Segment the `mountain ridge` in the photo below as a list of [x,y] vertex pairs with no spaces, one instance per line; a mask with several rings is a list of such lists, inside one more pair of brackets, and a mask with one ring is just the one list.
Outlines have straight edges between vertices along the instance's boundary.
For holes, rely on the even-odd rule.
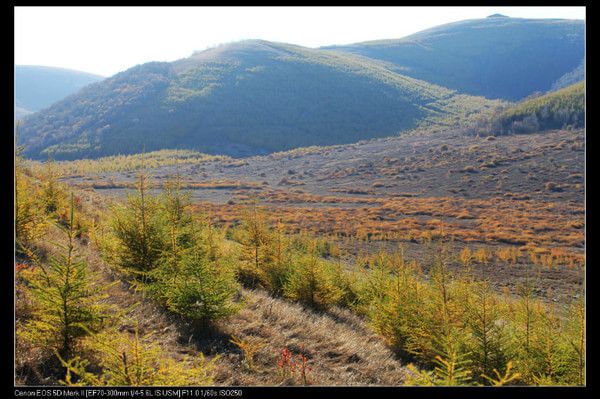
[[546,92],[558,84],[581,78],[583,71],[583,20],[542,20],[492,17],[484,19],[467,20],[430,28],[404,38],[314,49],[291,44],[253,39],[219,45],[172,62],[152,62],[138,65],[82,90],[38,113],[26,117],[21,130],[21,142],[27,146],[26,155],[35,158],[73,159],[135,153],[164,149],[190,149],[205,153],[238,156],[257,155],[307,146],[340,144],[393,135],[409,130],[427,127],[452,127],[469,120],[475,114],[488,111],[508,100],[513,101],[537,92]]
[[404,74],[470,94],[513,101],[521,99],[536,91],[548,91],[554,82],[578,66],[584,56],[584,20],[514,18],[504,17],[464,20],[434,27],[397,39],[389,39],[361,42],[347,45],[327,46],[322,48],[359,54],[389,62]]
[[461,94],[446,88],[399,74],[388,69],[385,63],[349,54],[307,48],[288,44],[251,40],[216,47],[173,62],[155,62],[138,65],[105,80],[97,85],[87,87],[43,112],[30,116],[22,126],[21,137],[28,148],[26,155],[43,158],[49,155],[61,159],[141,152],[143,144],[148,151],[166,148],[190,148],[203,152],[239,156],[265,153],[309,145],[333,144],[396,134],[401,131],[429,124],[450,124],[445,118],[462,119],[466,114],[492,106],[494,102]]

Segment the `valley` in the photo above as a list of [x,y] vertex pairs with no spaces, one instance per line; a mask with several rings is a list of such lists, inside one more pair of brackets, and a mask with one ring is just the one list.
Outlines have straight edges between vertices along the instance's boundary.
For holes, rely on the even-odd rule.
[[[168,179],[180,174],[182,188],[189,191],[198,211],[210,214],[215,224],[222,226],[234,226],[240,223],[243,209],[256,202],[265,208],[272,222],[281,221],[289,233],[307,231],[320,236],[331,236],[348,252],[347,256],[353,259],[362,252],[377,252],[382,248],[390,250],[402,242],[413,257],[423,257],[423,241],[443,235],[454,242],[458,249],[486,247],[495,263],[481,265],[482,273],[491,277],[499,287],[508,286],[514,290],[531,261],[529,251],[539,258],[550,257],[556,266],[544,271],[543,296],[547,287],[555,291],[550,295],[565,295],[581,286],[584,245],[583,171],[585,149],[583,130],[567,131],[560,130],[520,136],[484,137],[469,136],[459,131],[438,133],[422,132],[411,135],[329,147],[311,147],[263,156],[235,159],[209,160],[199,163],[160,167],[147,170],[157,188]],[[131,171],[65,176],[63,180],[73,186],[121,199],[135,188],[137,171]],[[511,267],[508,262],[496,259],[494,254],[508,247],[518,247],[522,253],[518,267]],[[58,165],[76,170],[66,162]]]
[[18,66],[20,95],[16,97],[14,211],[15,384],[22,386],[264,386],[585,386],[587,361],[586,310],[587,264],[585,24],[584,20],[515,18],[494,14],[433,27],[401,38],[312,47],[259,39],[224,42],[175,60],[144,62],[107,77],[58,68]]

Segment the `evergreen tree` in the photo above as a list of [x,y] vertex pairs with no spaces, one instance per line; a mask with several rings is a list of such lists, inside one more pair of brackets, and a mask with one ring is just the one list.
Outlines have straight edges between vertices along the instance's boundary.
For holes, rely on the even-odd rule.
[[569,377],[568,381],[572,384],[581,385],[585,385],[585,370],[586,348],[586,338],[585,299],[582,291],[577,298],[567,309],[565,328],[565,340],[567,347],[567,360],[569,363],[567,370]]
[[259,277],[262,285],[270,292],[275,295],[279,295],[283,293],[283,288],[288,278],[291,270],[293,256],[288,238],[283,231],[283,224],[278,221],[268,240],[269,245],[265,247],[266,252],[265,261],[262,266]]
[[533,354],[532,343],[534,331],[536,327],[537,321],[535,309],[535,300],[533,297],[533,287],[530,275],[530,271],[527,267],[527,274],[524,282],[518,286],[517,292],[519,298],[517,306],[512,315],[512,321],[514,328],[512,347],[516,357],[516,365],[524,381],[530,384],[534,383],[535,361]]
[[52,160],[48,160],[45,165],[44,170],[45,172],[41,178],[41,182],[40,199],[44,210],[47,215],[55,214],[63,200],[63,192],[59,186],[58,179],[60,175],[55,164]]
[[147,177],[143,169],[139,175],[136,194],[128,194],[126,205],[114,207],[114,217],[112,221],[112,227],[120,247],[117,254],[119,265],[145,283],[148,278],[148,273],[156,267],[168,245],[165,223],[158,199],[148,194]]
[[106,314],[106,307],[100,302],[103,297],[103,287],[99,285],[97,277],[88,270],[87,263],[78,256],[75,245],[74,210],[73,196],[71,193],[71,204],[69,221],[67,227],[62,227],[67,239],[67,244],[57,246],[63,251],[58,256],[50,255],[48,267],[37,261],[37,267],[31,271],[27,276],[34,304],[34,316],[26,325],[26,336],[32,341],[67,354],[73,347],[74,342],[77,338],[87,335],[89,331],[97,331],[101,326]]
[[153,385],[160,386],[193,385],[197,386],[212,385],[214,381],[215,362],[218,356],[209,361],[205,359],[202,353],[195,359],[184,358],[180,360],[176,360],[165,355],[158,344],[149,342],[149,336],[140,336],[137,324],[133,334],[111,330],[93,335],[86,340],[86,350],[92,352],[98,360],[97,372],[90,371],[90,362],[78,355],[66,361],[62,356],[58,356],[66,371],[65,379],[60,381],[63,385],[76,386],[144,386]]
[[471,295],[467,303],[466,322],[471,335],[471,340],[469,344],[470,354],[474,376],[480,377],[483,375],[492,375],[494,369],[499,370],[505,370],[508,360],[506,359],[505,342],[506,338],[502,327],[503,323],[501,319],[501,315],[496,296],[492,291],[487,281],[481,282],[474,282],[469,285]]
[[160,273],[168,273],[174,280],[179,273],[179,266],[183,252],[194,245],[192,238],[192,227],[193,221],[191,213],[189,209],[191,204],[190,197],[190,193],[181,193],[181,181],[179,175],[174,180],[167,181],[164,185],[162,203],[168,235],[168,244],[165,248],[160,261]]
[[238,290],[238,285],[235,278],[235,271],[233,267],[225,262],[220,257],[214,258],[209,257],[209,248],[194,232],[193,239],[196,244],[184,252],[179,263],[179,273],[177,278],[173,279],[166,275],[167,280],[160,281],[163,286],[164,293],[162,295],[165,300],[168,309],[184,316],[204,323],[231,315],[237,311],[238,307],[234,302],[234,296]]
[[254,202],[251,209],[246,210],[243,216],[243,221],[241,229],[241,245],[242,243],[241,261],[239,273],[241,281],[250,286],[254,286],[260,282],[261,275],[264,273],[263,266],[270,261],[269,257],[270,253],[267,250],[270,244],[271,234],[268,227],[264,213],[263,213]]
[[319,258],[316,252],[316,243],[312,242],[309,247],[309,252],[298,256],[297,262],[294,263],[289,277],[283,289],[285,296],[293,300],[302,302],[312,307],[319,308],[326,308],[337,303],[343,294],[333,281],[335,277],[335,271],[330,263],[324,261]]
[[167,220],[169,235],[170,252],[176,256],[180,248],[186,248],[192,245],[190,228],[192,221],[192,217],[190,212],[191,200],[190,201],[191,193],[181,191],[181,179],[178,174],[175,179],[166,181],[163,188],[163,199],[162,204]]
[[39,194],[32,178],[25,167],[21,154],[24,147],[16,147],[15,154],[15,191],[14,196],[15,200],[14,211],[15,235],[15,249],[17,254],[24,254],[33,241],[42,236],[48,221],[44,212],[39,203]]
[[167,288],[166,299],[168,308],[173,311],[195,320],[208,321],[224,317],[233,314],[237,309],[232,299],[237,290],[234,274],[209,261],[201,249],[194,248],[181,259],[181,278]]

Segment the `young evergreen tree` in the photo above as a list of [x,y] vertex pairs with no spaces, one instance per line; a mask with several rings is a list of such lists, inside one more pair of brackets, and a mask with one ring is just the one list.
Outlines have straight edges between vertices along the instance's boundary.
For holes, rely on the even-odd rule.
[[335,266],[328,262],[321,260],[316,252],[316,243],[313,241],[309,246],[309,250],[307,254],[300,255],[293,266],[289,277],[283,289],[284,295],[290,299],[304,303],[315,308],[326,308],[337,303],[343,294],[333,280],[335,277]]
[[45,213],[39,203],[39,194],[32,177],[28,172],[20,155],[23,151],[23,147],[16,147],[15,152],[15,191],[14,196],[15,200],[14,211],[15,235],[15,250],[17,254],[25,254],[26,248],[30,247],[33,241],[42,236],[48,221]]
[[181,191],[181,178],[178,174],[174,179],[166,181],[163,187],[163,198],[162,205],[167,219],[169,235],[170,252],[176,256],[180,248],[186,248],[191,246],[191,235],[190,228],[192,221],[192,217],[190,212],[191,200],[190,201],[191,193]]
[[417,278],[416,262],[406,262],[403,249],[389,257],[390,264],[388,268],[391,272],[386,284],[381,286],[386,288],[384,294],[377,300],[372,307],[370,314],[370,318],[376,328],[399,352],[406,353],[407,343],[410,337],[414,337],[413,342],[418,342],[419,323],[421,319],[423,303],[420,294],[424,289],[419,287],[420,283]]
[[578,297],[567,309],[565,328],[565,340],[567,348],[567,358],[569,362],[567,370],[569,374],[568,380],[571,384],[580,385],[580,386],[585,384],[586,345],[586,314],[584,293],[580,292]]
[[178,267],[179,271],[178,278],[173,279],[165,275],[166,280],[160,282],[164,291],[162,295],[166,302],[167,309],[200,322],[204,325],[211,321],[228,316],[238,311],[239,307],[234,301],[234,297],[239,288],[236,280],[234,267],[218,256],[214,258],[210,256],[210,248],[206,243],[206,239],[201,239],[196,231],[192,231],[192,239],[195,244],[183,253]]
[[168,244],[165,248],[161,262],[162,271],[170,274],[172,278],[176,278],[179,273],[179,266],[183,252],[187,249],[194,245],[192,238],[192,216],[189,209],[191,204],[190,197],[190,193],[181,193],[181,181],[179,175],[173,180],[168,180],[164,185],[162,203],[168,235]]
[[564,331],[563,322],[555,310],[553,303],[545,306],[541,303],[537,302],[534,309],[537,321],[532,335],[530,356],[532,357],[534,367],[533,372],[535,381],[543,381],[543,385],[563,384],[568,383],[567,378],[570,364],[567,347],[564,343],[564,336],[555,332],[560,331]]
[[283,288],[290,275],[292,264],[292,253],[288,237],[285,235],[282,222],[278,220],[268,240],[269,245],[265,247],[266,253],[265,260],[259,276],[261,283],[269,292],[275,295],[281,295],[283,292]]
[[535,373],[535,360],[533,354],[532,341],[537,322],[535,307],[535,299],[533,296],[533,286],[530,274],[530,269],[527,267],[527,274],[524,282],[517,287],[518,301],[517,305],[512,315],[512,324],[514,325],[513,342],[512,344],[516,359],[516,366],[524,381],[529,384],[535,383],[534,379]]
[[168,246],[166,226],[158,199],[154,196],[148,195],[147,176],[143,168],[139,175],[136,193],[128,195],[126,205],[114,207],[114,216],[112,222],[112,228],[119,245],[117,256],[119,266],[145,283],[148,279],[148,273],[155,268],[161,259],[164,251]]
[[494,369],[499,370],[505,370],[508,362],[505,351],[506,339],[503,327],[503,323],[497,297],[492,291],[487,281],[473,282],[469,284],[471,295],[466,305],[466,323],[471,336],[469,344],[471,366],[474,377],[479,380],[485,375],[492,375]]
[[43,205],[43,209],[47,215],[54,215],[63,201],[64,203],[63,192],[59,186],[58,179],[60,176],[56,165],[52,160],[48,160],[45,165],[44,169],[45,173],[41,177],[41,181],[40,200]]
[[78,256],[75,244],[75,224],[73,195],[71,193],[71,203],[69,221],[66,227],[61,227],[66,235],[67,243],[57,247],[63,252],[56,256],[51,254],[48,266],[36,261],[37,265],[27,276],[35,309],[32,319],[25,326],[26,336],[31,340],[49,349],[54,349],[63,354],[70,352],[76,339],[83,336],[87,335],[89,331],[98,331],[107,315],[107,307],[101,304],[101,300],[105,297],[103,293],[103,287],[99,285],[98,280],[88,269],[87,263]]
[[58,356],[66,371],[65,379],[60,381],[63,385],[76,386],[162,386],[193,385],[197,386],[212,385],[214,381],[214,373],[216,357],[209,361],[205,359],[202,353],[195,359],[184,358],[180,360],[175,360],[161,350],[158,344],[149,340],[150,336],[140,336],[137,324],[133,334],[111,330],[96,334],[86,339],[85,346],[87,351],[92,353],[99,359],[96,373],[91,371],[90,362],[79,355],[66,360]]
[[268,227],[264,213],[260,210],[255,202],[250,209],[245,211],[241,228],[241,240],[242,248],[239,275],[242,282],[250,286],[254,286],[260,282],[261,275],[264,273],[263,266],[270,261],[269,257],[270,253],[266,250],[270,245],[271,237],[271,233]]

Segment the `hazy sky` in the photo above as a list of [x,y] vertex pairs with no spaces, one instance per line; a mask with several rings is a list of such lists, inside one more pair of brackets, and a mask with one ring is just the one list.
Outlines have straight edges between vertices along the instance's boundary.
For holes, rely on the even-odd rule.
[[399,38],[433,26],[465,19],[482,18],[495,13],[500,13],[511,17],[585,19],[585,7],[322,7],[15,7],[15,63],[22,65],[45,65],[75,69],[109,76],[138,64],[153,61],[171,61],[191,55],[194,51],[229,42],[247,39],[260,39],[283,42],[312,47],[336,44],[345,44],[369,40]]

